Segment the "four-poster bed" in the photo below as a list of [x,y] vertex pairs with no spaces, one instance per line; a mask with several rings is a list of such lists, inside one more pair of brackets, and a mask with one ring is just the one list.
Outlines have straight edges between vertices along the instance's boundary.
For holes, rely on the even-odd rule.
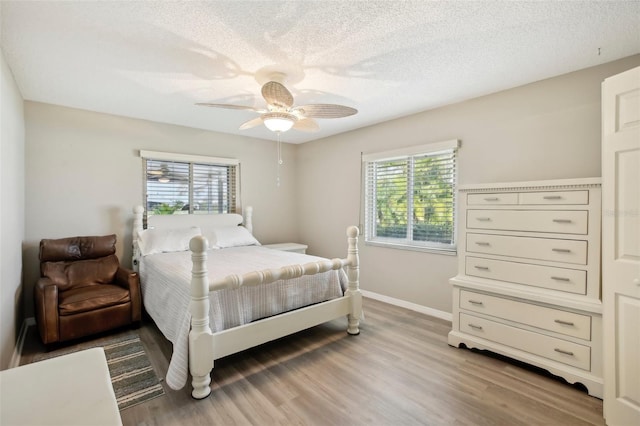
[[144,306],[160,330],[173,344],[173,352],[166,380],[171,389],[183,388],[187,378],[187,368],[192,377],[192,396],[198,400],[210,395],[210,373],[217,359],[343,316],[348,318],[347,334],[359,334],[359,322],[362,317],[362,297],[359,287],[358,228],[354,226],[347,228],[348,251],[346,258],[328,259],[265,248],[252,236],[252,208],[244,209],[244,217],[238,214],[200,215],[148,215],[147,230],[143,228],[143,206],[134,208],[133,265],[140,273]]

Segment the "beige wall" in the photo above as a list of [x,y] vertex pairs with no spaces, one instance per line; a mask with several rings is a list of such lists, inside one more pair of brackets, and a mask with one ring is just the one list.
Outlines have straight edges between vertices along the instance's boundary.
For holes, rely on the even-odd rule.
[[297,218],[295,206],[296,164],[293,160],[295,146],[284,144],[281,186],[276,187],[276,147],[274,142],[230,135],[109,115],[33,102],[25,102],[26,130],[26,211],[25,290],[27,315],[33,315],[31,293],[39,272],[37,254],[39,241],[43,238],[55,238],[80,235],[118,234],[117,252],[123,264],[130,265],[131,246],[132,207],[142,204],[142,161],[139,155],[139,149],[235,158],[241,161],[241,203],[254,206],[254,232],[262,243],[297,240]]
[[[27,316],[33,314],[30,296],[38,272],[37,246],[40,239],[77,235],[116,233],[119,240],[118,253],[125,264],[129,263],[131,235],[131,207],[142,202],[142,171],[138,150],[142,149],[239,158],[242,165],[242,203],[255,207],[255,233],[262,242],[297,241],[309,244],[311,253],[330,257],[343,256],[346,252],[345,228],[360,222],[360,154],[456,138],[462,141],[459,157],[459,183],[471,183],[600,176],[600,83],[604,78],[640,64],[640,55],[630,58],[445,107],[302,145],[284,145],[285,164],[282,187],[276,188],[275,143],[31,102],[25,102],[26,132],[26,225],[24,275]],[[368,246],[361,244],[362,287],[367,290],[446,312],[451,312],[451,292],[447,280],[456,274],[457,257]]]
[[25,129],[22,97],[2,53],[0,49],[0,106],[1,128],[0,141],[0,370],[4,370],[9,366],[15,348],[17,331],[22,322],[21,298],[22,294],[22,245],[25,233],[25,222],[24,218],[25,204],[24,198],[25,188]]
[[[343,231],[349,224],[359,224],[360,170],[360,152],[368,153],[401,147],[453,139],[462,140],[459,155],[459,183],[464,184],[600,176],[600,85],[603,79],[640,64],[640,55],[625,59],[388,122],[298,146],[297,159],[300,172],[297,202],[301,241],[309,244],[311,253],[328,256],[344,252]],[[361,285],[363,289],[445,312],[451,312],[451,289],[447,280],[457,274],[457,257],[361,245]]]

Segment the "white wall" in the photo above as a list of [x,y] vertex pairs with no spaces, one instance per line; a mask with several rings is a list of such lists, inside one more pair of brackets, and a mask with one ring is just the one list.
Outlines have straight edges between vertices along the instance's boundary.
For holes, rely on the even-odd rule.
[[[308,243],[310,252],[322,256],[334,256],[345,251],[344,230],[348,225],[360,223],[360,154],[452,139],[462,140],[459,155],[459,184],[602,176],[600,166],[600,85],[603,79],[640,64],[640,56],[636,56],[475,99],[301,145],[296,153],[299,172],[298,208],[301,242]],[[457,257],[361,245],[361,285],[363,289],[445,312],[451,312],[451,289],[447,279],[457,274]]]
[[[26,136],[26,240],[24,280],[26,315],[32,315],[31,291],[38,274],[37,249],[39,239],[115,232],[119,238],[118,253],[124,264],[129,264],[131,233],[131,206],[142,203],[142,170],[138,150],[142,149],[239,158],[242,165],[242,202],[255,207],[255,233],[262,242],[295,241],[310,244],[310,253],[332,257],[346,255],[346,226],[359,223],[360,154],[450,139],[461,139],[459,183],[473,183],[600,176],[600,83],[605,77],[639,65],[640,55],[622,60],[445,107],[302,145],[284,145],[285,164],[282,187],[275,187],[275,143],[31,102],[25,102]],[[457,257],[361,245],[362,287],[367,290],[446,312],[451,312],[451,293],[448,279],[456,274]]]
[[[25,102],[26,132],[26,207],[25,294],[29,296],[38,277],[38,247],[40,239],[84,235],[118,234],[117,253],[124,265],[130,266],[131,246],[132,207],[143,204],[143,173],[139,149],[234,158],[240,159],[241,166],[241,203],[254,206],[254,232],[262,243],[297,240],[297,218],[294,198],[296,183],[296,163],[292,161],[295,146],[283,144],[284,162],[280,187],[276,187],[276,142],[228,135],[206,131],[32,102]],[[29,297],[25,304],[27,315],[32,315],[32,301]]]
[[12,74],[5,60],[3,53],[0,49],[0,115],[1,119],[0,148],[0,371],[8,367],[15,348],[17,331],[22,321],[21,299],[22,293],[22,245],[25,233],[24,213],[25,209],[24,195],[25,191],[25,129],[23,109],[23,100]]

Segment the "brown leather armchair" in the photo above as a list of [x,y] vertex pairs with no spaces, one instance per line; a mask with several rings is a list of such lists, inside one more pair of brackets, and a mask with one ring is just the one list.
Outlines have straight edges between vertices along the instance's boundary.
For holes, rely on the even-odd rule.
[[41,276],[36,285],[34,292],[36,317],[40,335],[45,344],[67,341],[131,324],[137,325],[141,318],[141,302],[139,278],[137,273],[121,267],[115,253],[116,235],[107,235],[41,240],[39,253]]

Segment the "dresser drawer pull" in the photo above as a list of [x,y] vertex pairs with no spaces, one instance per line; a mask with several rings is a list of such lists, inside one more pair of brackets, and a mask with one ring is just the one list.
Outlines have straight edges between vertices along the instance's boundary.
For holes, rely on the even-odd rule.
[[483,304],[483,302],[474,300],[469,300],[468,302],[474,305],[477,305],[482,306]]
[[574,356],[574,353],[570,351],[563,350],[558,348],[554,348],[554,351],[559,353],[571,356]]
[[474,329],[480,330],[484,329],[482,328],[484,327],[473,324],[469,323],[468,326]]
[[562,199],[562,196],[556,195],[550,195],[546,196],[543,196],[543,199],[548,200],[558,200]]
[[558,281],[569,282],[570,280],[569,278],[563,277],[551,276],[551,279],[554,280]]
[[572,220],[568,219],[553,219],[553,222],[558,223],[572,223]]
[[499,201],[499,198],[497,197],[485,197],[484,200],[487,201]]
[[489,267],[484,266],[480,266],[476,265],[473,267],[479,270],[483,270],[488,271],[489,269]]
[[554,322],[559,324],[571,326],[574,326],[574,323],[569,321],[559,320],[560,319],[555,319]]
[[562,253],[570,253],[571,251],[570,249],[558,248],[552,248],[552,251]]
[[491,245],[487,242],[477,242],[474,244],[481,246],[488,246]]
[[475,218],[479,221],[491,221],[491,218],[489,217],[477,217],[479,218]]

